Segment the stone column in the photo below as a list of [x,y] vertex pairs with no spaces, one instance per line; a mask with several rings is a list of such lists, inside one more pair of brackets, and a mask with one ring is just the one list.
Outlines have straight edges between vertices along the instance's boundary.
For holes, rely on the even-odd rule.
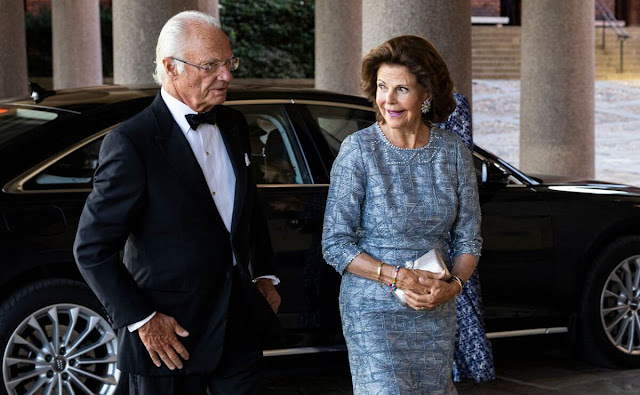
[[24,5],[23,1],[15,0],[10,0],[1,2],[0,22],[0,98],[7,98],[27,96],[29,92],[28,87],[28,80],[25,25]]
[[360,96],[362,38],[362,0],[316,0],[315,7],[315,88]]
[[522,5],[521,117],[520,144],[520,167],[526,172],[593,177],[595,172],[594,133],[594,89],[595,67],[594,22],[594,0],[523,0]]
[[168,19],[179,12],[191,9],[197,9],[198,0],[113,0],[113,33],[114,65],[114,84],[154,84],[152,75],[155,68],[155,49],[160,31]]
[[216,17],[214,18],[220,19],[219,10],[219,1],[217,0],[198,0],[198,10],[199,10],[210,15]]
[[453,81],[458,91],[472,100],[471,75],[471,6],[469,0],[362,0],[362,7],[363,12],[362,47],[364,56],[373,48],[393,37],[401,35],[416,35],[427,39],[434,44],[446,63]]
[[52,5],[53,79],[53,84],[55,89],[102,85],[103,81],[99,8],[99,0],[54,0]]

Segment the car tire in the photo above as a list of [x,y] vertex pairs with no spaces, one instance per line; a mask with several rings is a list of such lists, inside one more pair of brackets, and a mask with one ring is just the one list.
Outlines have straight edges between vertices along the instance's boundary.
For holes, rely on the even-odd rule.
[[629,236],[618,240],[606,247],[595,260],[593,268],[587,278],[581,301],[579,317],[580,351],[581,355],[590,362],[607,367],[622,368],[640,368],[640,236]]
[[3,384],[0,388],[0,394],[21,394],[38,387],[46,393],[81,393],[120,394],[126,391],[126,380],[119,380],[123,374],[116,368],[117,350],[117,336],[108,321],[104,309],[89,288],[83,283],[65,279],[47,279],[34,282],[13,293],[0,304],[0,351],[2,358],[2,372]]

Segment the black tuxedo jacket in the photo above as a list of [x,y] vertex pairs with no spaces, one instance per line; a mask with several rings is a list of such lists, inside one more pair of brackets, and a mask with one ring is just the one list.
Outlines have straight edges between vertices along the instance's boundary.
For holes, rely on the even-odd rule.
[[[185,136],[173,119],[159,93],[152,104],[139,114],[108,134],[102,144],[92,192],[89,196],[80,219],[74,249],[74,254],[80,271],[106,309],[119,333],[118,365],[121,370],[139,375],[164,375],[173,373],[164,366],[157,368],[152,362],[137,332],[130,333],[126,326],[141,320],[155,311],[174,317],[190,334],[187,338],[179,338],[189,351],[190,357],[180,374],[212,371],[219,362],[225,335],[225,321],[231,286],[232,254],[236,256],[248,300],[262,313],[266,312],[266,302],[251,282],[250,278],[275,273],[272,267],[269,233],[245,159],[245,154],[250,157],[247,122],[239,111],[217,105],[217,124],[220,130],[236,176],[236,186],[231,231],[227,230],[218,212],[200,167]],[[120,253],[124,245],[124,260]]]

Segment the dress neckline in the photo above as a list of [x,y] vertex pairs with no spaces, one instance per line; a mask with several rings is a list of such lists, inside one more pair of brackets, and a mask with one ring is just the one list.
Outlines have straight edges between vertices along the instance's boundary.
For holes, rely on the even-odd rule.
[[396,146],[389,141],[386,136],[383,132],[378,122],[375,122],[374,125],[383,142],[390,147],[396,150],[403,151],[419,151],[424,150],[431,147],[434,135],[431,128],[429,128],[429,140],[427,144],[421,147],[417,148],[405,148]]

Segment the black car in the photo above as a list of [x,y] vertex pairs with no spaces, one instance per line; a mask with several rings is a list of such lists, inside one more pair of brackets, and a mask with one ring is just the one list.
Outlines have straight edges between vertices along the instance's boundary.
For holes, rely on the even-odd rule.
[[[117,339],[102,308],[77,271],[71,251],[79,216],[91,186],[101,141],[109,131],[150,104],[158,88],[103,87],[51,92],[45,99],[0,102],[0,270],[0,347],[4,385],[0,393],[23,394],[38,388],[113,394],[121,374],[116,368]],[[640,189],[629,186],[526,174],[477,146],[474,155],[481,197],[484,246],[479,268],[485,307],[486,327],[490,338],[572,332],[584,355],[603,364],[640,367]],[[376,119],[370,103],[362,98],[312,90],[239,86],[231,89],[226,104],[244,112],[250,126],[252,150],[251,169],[259,183],[281,280],[282,305],[278,314],[287,336],[287,348],[265,351],[266,356],[308,353],[344,349],[337,299],[340,277],[321,259],[321,228],[332,163],[345,136],[372,123]]]

